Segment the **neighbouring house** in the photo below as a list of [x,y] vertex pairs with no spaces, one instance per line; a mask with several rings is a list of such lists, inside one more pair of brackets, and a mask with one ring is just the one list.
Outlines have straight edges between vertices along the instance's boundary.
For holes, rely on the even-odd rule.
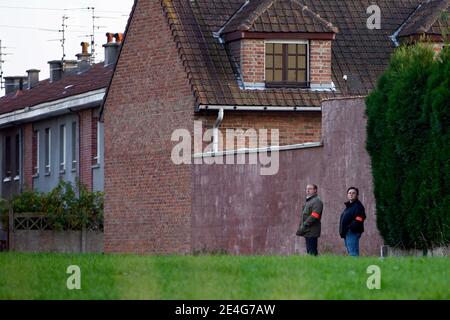
[[108,85],[111,79],[119,51],[123,35],[107,33],[108,41],[105,45],[105,62],[93,63],[91,55],[88,51],[88,43],[82,42],[82,52],[77,55],[77,60],[59,60],[49,61],[50,78],[39,81],[39,70],[27,70],[28,76],[5,77],[5,96],[0,98],[0,156],[1,182],[0,187],[1,197],[6,199],[28,188],[40,192],[47,192],[53,189],[61,179],[72,182],[78,180],[90,190],[103,192],[103,125],[98,121],[100,108]]
[[[380,0],[374,8],[371,1],[337,0],[164,0],[160,1],[136,0],[128,25],[123,46],[101,113],[104,124],[105,172],[105,252],[165,253],[226,252],[233,254],[295,254],[304,251],[303,239],[295,237],[306,183],[317,183],[325,206],[322,222],[323,230],[319,246],[321,252],[344,253],[344,246],[338,234],[339,215],[343,209],[347,186],[358,186],[367,211],[366,232],[362,238],[361,249],[364,254],[376,255],[383,243],[377,230],[370,161],[365,149],[365,97],[373,88],[385,68],[394,49],[402,43],[430,41],[438,51],[444,44],[442,29],[450,25],[441,13],[449,11],[449,0]],[[228,129],[259,129],[279,130],[279,169],[277,175],[260,175],[261,163],[236,165],[206,164],[194,161],[223,159],[227,155],[261,153],[264,148],[252,145],[251,139],[244,139],[230,145],[225,144]],[[174,147],[179,141],[172,136],[176,129],[185,129],[194,141],[193,164],[175,164],[171,158]],[[212,150],[204,151],[205,141],[195,147],[195,138],[212,128]],[[196,129],[193,121],[201,121],[202,126]]]

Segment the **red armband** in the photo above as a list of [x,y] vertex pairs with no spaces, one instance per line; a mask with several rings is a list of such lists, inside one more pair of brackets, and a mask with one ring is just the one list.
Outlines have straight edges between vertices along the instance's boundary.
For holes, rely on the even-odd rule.
[[320,214],[316,212],[312,212],[311,216],[317,219],[320,219]]

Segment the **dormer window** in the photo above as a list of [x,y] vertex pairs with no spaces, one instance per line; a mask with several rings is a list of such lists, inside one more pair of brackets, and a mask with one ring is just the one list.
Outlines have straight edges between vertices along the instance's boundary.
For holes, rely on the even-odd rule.
[[271,42],[267,41],[265,45],[265,81],[266,87],[309,87],[309,83],[308,79],[309,75],[308,66],[308,42],[306,41],[291,43],[287,43]]
[[339,31],[333,24],[327,21],[298,1],[290,0],[273,0],[263,1],[251,0],[245,2],[227,21],[217,32],[221,42],[226,44],[228,51],[231,55],[237,82],[242,90],[263,90],[267,88],[307,88],[311,90],[334,90],[334,84],[332,80],[332,43]]

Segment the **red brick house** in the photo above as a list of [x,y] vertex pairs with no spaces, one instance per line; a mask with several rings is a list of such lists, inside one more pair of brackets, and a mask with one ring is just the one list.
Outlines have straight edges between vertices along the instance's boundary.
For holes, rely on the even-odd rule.
[[[375,9],[370,1],[338,0],[165,0],[159,1],[137,0],[128,24],[124,43],[102,111],[105,135],[105,252],[169,253],[191,253],[201,251],[224,251],[235,254],[291,254],[300,252],[303,244],[295,235],[305,185],[310,182],[319,184],[319,192],[325,204],[321,251],[343,253],[343,246],[337,234],[338,217],[345,200],[345,189],[351,185],[359,186],[368,212],[367,231],[362,243],[362,252],[376,255],[382,242],[376,229],[374,203],[369,160],[364,148],[365,139],[364,96],[368,94],[387,65],[390,55],[399,44],[426,38],[440,48],[443,44],[440,26],[449,27],[448,20],[441,20],[441,12],[449,10],[449,0],[379,0]],[[226,135],[226,129],[277,129],[279,133],[279,174],[263,177],[256,172],[260,164],[230,165],[174,164],[170,157],[175,143],[171,138],[174,131],[182,128],[194,134],[194,121],[202,121],[202,130],[213,127]],[[215,157],[222,157],[227,153],[237,153],[240,148],[251,154],[249,142],[229,148],[216,138]],[[212,156],[196,149],[198,159]],[[371,27],[371,21],[379,22],[379,27]]]
[[28,76],[5,77],[5,96],[0,97],[0,156],[1,179],[0,189],[2,198],[8,198],[28,188],[41,192],[47,192],[53,189],[61,179],[73,182],[77,179],[91,190],[103,191],[103,131],[102,124],[98,122],[100,108],[108,85],[111,79],[122,39],[122,34],[116,34],[116,42],[113,41],[113,34],[109,34],[108,42],[105,46],[105,61],[100,63],[92,63],[91,56],[87,51],[87,43],[82,43],[82,53],[77,55],[77,60],[59,60],[49,61],[50,79],[39,80],[39,70],[27,70]]

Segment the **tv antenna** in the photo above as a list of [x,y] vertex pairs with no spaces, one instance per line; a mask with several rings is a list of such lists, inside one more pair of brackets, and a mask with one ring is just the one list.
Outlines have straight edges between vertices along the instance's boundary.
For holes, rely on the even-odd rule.
[[63,15],[62,20],[62,29],[57,31],[62,32],[62,36],[61,43],[63,53],[62,57],[62,61],[66,60],[65,59],[65,43],[66,39],[65,36],[66,28],[68,27],[66,24],[66,20],[70,18],[69,17],[65,15]]
[[3,63],[6,61],[2,58],[7,55],[11,55],[13,53],[9,53],[3,52],[3,49],[9,48],[7,47],[2,46],[2,41],[0,38],[0,90],[4,89],[5,87],[5,85],[3,79]]
[[92,24],[92,34],[90,35],[91,39],[91,58],[94,63],[95,61],[95,31],[97,27],[96,24],[96,19],[99,17],[95,16],[95,7],[87,7],[88,10],[91,10]]

